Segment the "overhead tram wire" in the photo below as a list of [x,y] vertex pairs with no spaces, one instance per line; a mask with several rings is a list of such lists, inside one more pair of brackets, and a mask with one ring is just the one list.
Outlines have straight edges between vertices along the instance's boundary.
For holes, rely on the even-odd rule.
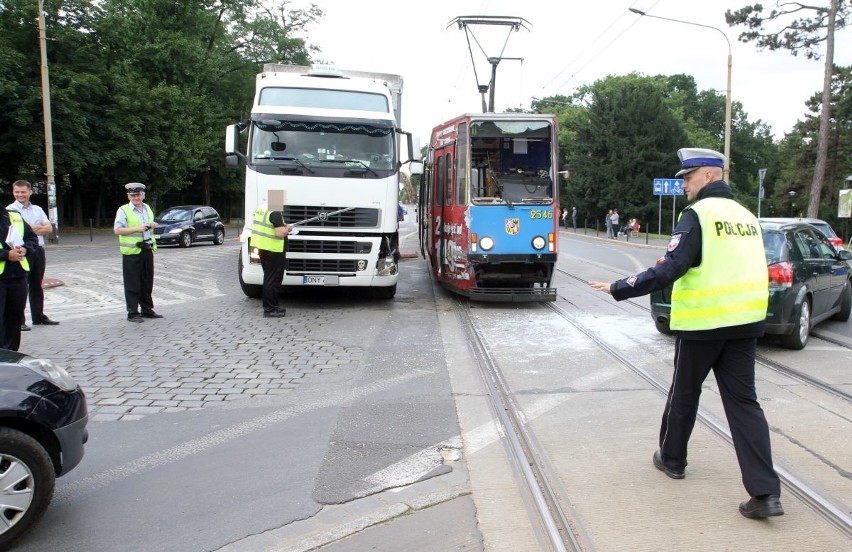
[[[604,52],[623,35],[635,25],[637,21],[633,21],[607,44],[593,55],[588,61],[581,66],[564,81],[554,92],[554,95],[561,90],[595,59]],[[551,84],[580,59],[584,56],[581,53],[570,62],[544,85],[540,89],[544,89]],[[591,47],[600,40],[605,35],[625,16],[627,12],[614,19],[590,44]],[[660,0],[656,0],[648,9],[649,10],[658,4]],[[637,2],[632,2],[628,9],[633,6]]]

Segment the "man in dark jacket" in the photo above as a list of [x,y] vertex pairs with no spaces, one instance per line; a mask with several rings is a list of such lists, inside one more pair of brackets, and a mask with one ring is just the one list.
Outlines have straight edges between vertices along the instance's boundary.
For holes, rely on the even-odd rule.
[[27,279],[29,265],[26,256],[29,251],[34,251],[38,246],[38,239],[36,235],[18,212],[13,210],[2,209],[0,213],[0,240],[3,240],[0,252],[0,347],[16,351],[19,350],[24,313],[28,290]]
[[757,400],[755,385],[756,339],[764,334],[768,295],[768,278],[761,232],[757,218],[733,200],[731,188],[722,179],[725,157],[716,151],[686,147],[678,152],[683,168],[677,175],[684,177],[684,189],[690,202],[681,215],[662,262],[637,275],[611,283],[591,281],[589,285],[620,300],[641,296],[673,284],[671,326],[676,333],[674,372],[661,424],[659,448],[651,457],[655,466],[673,479],[684,479],[687,462],[687,445],[696,419],[702,385],[710,370],[714,372],[726,413],[744,484],[751,499],[740,504],[739,512],[749,519],[783,515],[780,499],[780,481],[773,467],[767,420]]

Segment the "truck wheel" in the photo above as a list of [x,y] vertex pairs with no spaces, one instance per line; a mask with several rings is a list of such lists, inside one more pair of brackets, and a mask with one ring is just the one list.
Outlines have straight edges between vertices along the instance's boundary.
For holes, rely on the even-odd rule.
[[189,248],[192,242],[192,236],[190,233],[185,231],[186,232],[182,232],[179,238],[179,246],[183,248]]
[[379,287],[373,288],[373,296],[379,299],[393,299],[397,290],[397,286],[395,283],[393,286],[383,287]]
[[811,314],[809,299],[805,298],[802,302],[792,333],[788,335],[782,335],[780,340],[782,347],[795,350],[800,350],[804,348],[808,341],[810,332]]
[[214,240],[213,240],[215,245],[221,245],[224,243],[225,239],[225,230],[220,228],[215,231]]
[[8,428],[0,428],[0,488],[3,488],[3,495],[0,499],[0,515],[3,519],[0,523],[0,549],[5,550],[30,527],[40,519],[46,510],[53,495],[55,482],[55,473],[53,464],[46,450],[33,438],[19,431]]
[[667,322],[654,319],[654,321],[657,331],[662,334],[667,335],[672,335],[672,332]]
[[248,284],[244,282],[242,275],[243,269],[243,264],[241,251],[240,250],[238,261],[238,277],[240,286],[243,292],[248,298],[259,299],[262,297],[262,291],[263,289],[261,285]]

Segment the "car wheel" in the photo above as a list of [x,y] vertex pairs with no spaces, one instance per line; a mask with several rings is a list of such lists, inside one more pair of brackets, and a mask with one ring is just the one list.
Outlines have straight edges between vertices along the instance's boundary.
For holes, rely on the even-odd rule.
[[33,438],[19,431],[8,428],[0,428],[0,517],[0,549],[4,550],[42,517],[53,495],[55,483],[54,466],[46,450]]
[[832,316],[832,320],[843,321],[847,321],[852,313],[852,282],[848,281],[847,282],[841,294],[840,311]]
[[243,292],[247,297],[255,299],[261,298],[263,289],[261,285],[248,284],[244,282],[242,275],[243,269],[242,253],[240,250],[238,264],[238,273],[239,283]]
[[667,322],[654,319],[654,321],[657,331],[662,334],[667,335],[672,335],[672,332]]
[[213,241],[215,245],[222,245],[225,241],[225,230],[220,228],[215,231],[214,239]]
[[182,232],[179,238],[179,246],[183,248],[189,248],[192,242],[192,236],[190,233],[185,231],[186,232]]
[[795,322],[793,332],[788,335],[781,336],[781,343],[783,347],[795,350],[800,350],[804,348],[808,341],[810,333],[811,315],[811,310],[809,301],[806,297],[802,302],[798,315]]

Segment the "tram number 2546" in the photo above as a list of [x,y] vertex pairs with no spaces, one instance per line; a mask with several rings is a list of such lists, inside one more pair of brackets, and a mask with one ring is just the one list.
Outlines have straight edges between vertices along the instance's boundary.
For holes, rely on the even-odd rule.
[[530,217],[532,220],[543,219],[552,219],[554,215],[552,210],[543,210],[535,209],[530,211]]

